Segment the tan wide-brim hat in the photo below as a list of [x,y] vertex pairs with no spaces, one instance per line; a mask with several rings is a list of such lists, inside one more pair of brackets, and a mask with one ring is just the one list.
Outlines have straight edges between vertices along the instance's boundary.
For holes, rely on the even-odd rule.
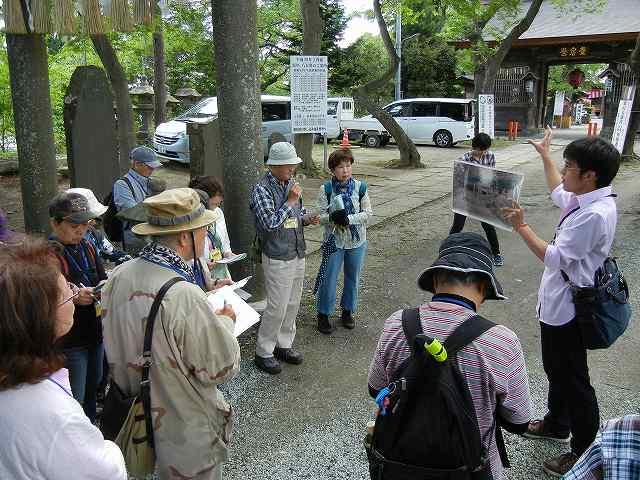
[[206,209],[202,204],[196,191],[190,188],[175,188],[163,192],[155,196],[149,197],[142,202],[147,214],[147,222],[132,226],[132,232],[137,235],[166,235],[195,230],[205,227],[215,222],[220,213]]

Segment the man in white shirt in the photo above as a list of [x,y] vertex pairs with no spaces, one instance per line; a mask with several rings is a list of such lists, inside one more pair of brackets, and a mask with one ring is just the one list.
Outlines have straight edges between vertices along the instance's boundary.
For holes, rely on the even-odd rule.
[[549,384],[548,411],[544,419],[532,421],[525,437],[552,440],[564,443],[571,442],[571,451],[544,461],[544,471],[558,477],[567,473],[594,439],[599,427],[599,412],[596,395],[589,378],[586,349],[583,344],[578,325],[574,318],[576,313],[568,283],[563,279],[563,271],[571,282],[579,286],[593,286],[595,272],[609,254],[614,238],[617,219],[616,205],[610,184],[617,173],[620,161],[619,152],[608,142],[599,137],[588,137],[577,140],[568,145],[564,152],[564,166],[560,173],[550,156],[551,131],[548,127],[542,142],[530,142],[541,155],[552,201],[561,209],[561,218],[553,241],[549,243],[541,239],[524,220],[524,214],[519,205],[503,211],[532,252],[544,263],[545,267],[539,290],[537,312],[541,328],[542,360]]

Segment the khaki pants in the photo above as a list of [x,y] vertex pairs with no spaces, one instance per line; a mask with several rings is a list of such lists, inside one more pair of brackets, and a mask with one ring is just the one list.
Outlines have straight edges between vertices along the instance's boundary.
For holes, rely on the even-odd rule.
[[276,346],[282,348],[291,348],[295,337],[296,329],[296,319],[299,308],[304,278],[305,258],[296,258],[286,261],[272,259],[262,254],[262,264],[265,280],[265,287],[267,298],[267,304],[262,316],[262,320],[258,334],[256,349],[256,355],[264,358],[273,357],[273,351]]

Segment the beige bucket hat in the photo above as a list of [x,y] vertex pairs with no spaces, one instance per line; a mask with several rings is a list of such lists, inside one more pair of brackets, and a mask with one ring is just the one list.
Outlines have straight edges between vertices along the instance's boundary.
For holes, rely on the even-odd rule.
[[286,142],[277,142],[272,145],[269,151],[268,159],[266,165],[278,166],[283,165],[296,165],[302,163],[302,161],[298,156],[294,146],[290,143]]
[[139,235],[165,235],[194,230],[210,225],[218,218],[219,212],[208,210],[201,204],[200,197],[196,191],[190,188],[176,188],[167,190],[157,195],[149,197],[142,202],[147,214],[147,222],[133,226],[132,233]]

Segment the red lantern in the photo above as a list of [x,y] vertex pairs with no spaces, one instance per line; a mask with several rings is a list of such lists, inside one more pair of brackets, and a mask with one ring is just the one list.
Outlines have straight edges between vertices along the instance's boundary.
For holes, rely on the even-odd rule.
[[574,88],[578,88],[584,81],[585,77],[584,73],[580,70],[579,69],[575,69],[569,73],[567,79],[568,83]]

